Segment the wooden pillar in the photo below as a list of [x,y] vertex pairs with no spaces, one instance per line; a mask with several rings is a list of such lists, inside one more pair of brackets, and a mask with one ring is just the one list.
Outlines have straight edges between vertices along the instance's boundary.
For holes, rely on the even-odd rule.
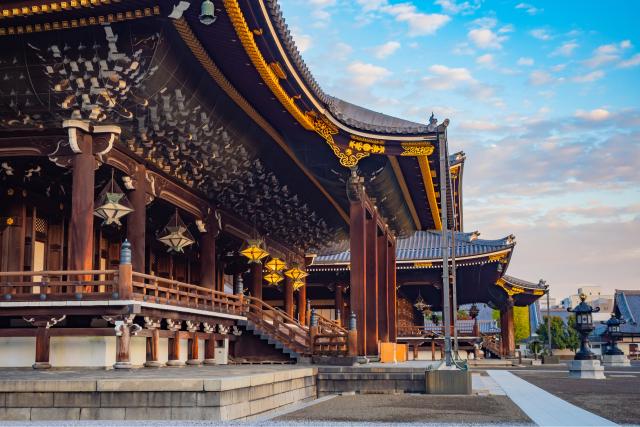
[[378,266],[377,243],[378,227],[375,213],[370,216],[367,213],[366,224],[366,235],[365,239],[366,243],[366,289],[365,293],[366,313],[366,323],[364,331],[366,338],[365,350],[367,355],[378,355]]
[[388,265],[387,258],[387,243],[388,239],[386,231],[378,234],[376,243],[377,245],[377,262],[378,272],[377,276],[378,284],[378,335],[380,340],[384,342],[390,342],[388,323],[389,302],[387,281],[388,279],[387,269]]
[[365,209],[364,204],[361,200],[351,201],[350,208],[350,309],[355,314],[357,327],[359,332],[357,335],[358,345],[358,355],[363,357],[366,353],[366,306],[365,302],[366,290],[366,263],[365,265],[366,256]]
[[174,332],[173,337],[169,338],[168,361],[167,366],[177,367],[175,366],[184,366],[184,362],[180,361],[180,331],[182,322],[171,319],[167,319],[167,327],[170,331]]
[[396,313],[397,309],[396,271],[396,241],[392,236],[388,236],[389,238],[387,246],[387,267],[386,271],[387,275],[387,294],[388,302],[387,309],[389,341],[395,342],[397,337],[397,317]]
[[[15,224],[6,227],[0,234],[1,241],[0,250],[0,271],[24,271],[25,251],[26,223],[26,206],[22,200],[18,200],[18,195],[13,188],[13,194],[9,197],[7,193],[8,189],[3,185],[2,193],[0,195],[2,199],[2,206],[0,206],[0,215],[12,218]],[[21,277],[9,277],[4,280],[11,280],[22,281]]]
[[203,363],[199,358],[199,341],[197,332],[192,332],[188,341],[189,348],[188,349],[188,359],[186,363],[189,365],[199,365]]
[[514,314],[513,310],[514,304],[513,298],[509,294],[506,304],[501,308],[500,313],[501,335],[501,345],[503,356],[512,357],[515,355],[515,339],[514,318]]
[[215,335],[212,331],[208,337],[205,341],[205,358],[203,363],[206,365],[212,365],[216,364],[215,361],[215,355],[217,342]]
[[133,178],[135,188],[127,195],[134,211],[127,216],[127,238],[131,244],[132,256],[132,265],[133,271],[138,272],[145,273],[150,270],[146,266],[145,260],[146,240],[146,195],[147,191],[146,168],[142,165],[136,165],[136,169]]
[[201,286],[216,290],[216,238],[219,233],[218,224],[213,214],[210,214],[206,220],[206,232],[201,235],[200,250],[200,278]]
[[91,270],[93,266],[93,245],[94,235],[93,231],[94,205],[95,160],[92,149],[92,138],[91,134],[83,132],[78,129],[76,133],[77,146],[80,151],[73,156],[72,167],[72,197],[71,216],[69,226],[69,266],[71,270]]
[[249,291],[251,296],[262,300],[262,291],[263,271],[261,262],[251,262],[250,265],[250,274],[251,278],[249,286]]
[[431,341],[431,353],[432,361],[435,361],[435,340],[432,336]]
[[46,369],[51,368],[50,361],[50,341],[49,328],[45,326],[39,326],[36,330],[36,347],[35,362],[33,365],[33,369]]
[[147,354],[146,361],[144,365],[146,367],[160,367],[165,364],[159,361],[159,342],[160,344],[159,321],[158,326],[151,329],[152,333],[151,337],[147,337]]
[[298,322],[302,324],[306,324],[306,284],[299,288],[298,293],[297,305],[298,307]]
[[342,327],[346,324],[343,322],[345,309],[344,306],[344,286],[339,284],[335,285],[335,298],[334,309],[336,312],[336,322],[337,320]]
[[292,318],[294,318],[294,313],[293,280],[285,275],[284,282],[284,309],[287,314]]
[[132,325],[133,318],[125,318],[123,322],[117,326],[116,347],[116,362],[113,367],[116,369],[129,369],[133,367],[130,361],[130,350],[131,332],[133,327],[139,328],[139,325]]

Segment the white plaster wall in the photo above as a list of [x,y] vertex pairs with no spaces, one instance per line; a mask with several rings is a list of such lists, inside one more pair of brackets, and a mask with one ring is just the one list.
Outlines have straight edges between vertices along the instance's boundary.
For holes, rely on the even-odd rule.
[[185,362],[188,360],[188,339],[180,339],[180,349],[179,360]]
[[141,366],[145,363],[146,359],[146,337],[132,336],[130,344],[130,362],[135,366]]
[[4,337],[0,339],[0,367],[31,367],[35,362],[35,337]]
[[223,340],[223,345],[221,346],[216,347],[215,356],[215,363],[221,365],[227,365],[228,363],[228,358],[229,342],[228,338]]
[[198,339],[198,347],[199,349],[198,360],[204,360],[205,346],[205,340],[203,339]]
[[116,337],[51,337],[50,362],[53,367],[110,367],[115,363],[116,349]]
[[168,338],[159,338],[158,360],[160,362],[166,363],[168,360]]

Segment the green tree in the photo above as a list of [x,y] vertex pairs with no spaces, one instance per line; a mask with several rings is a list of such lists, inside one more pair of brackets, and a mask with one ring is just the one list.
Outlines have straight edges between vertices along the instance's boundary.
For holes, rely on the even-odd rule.
[[[555,316],[551,316],[551,343],[553,349],[570,349],[575,351],[579,346],[579,341],[578,334],[572,326],[575,322],[575,316],[570,316],[568,320],[568,324],[564,323],[561,317]],[[536,331],[543,343],[548,343],[547,324],[548,320],[547,316],[544,316],[544,322],[540,325]]]
[[[514,309],[514,327],[515,341],[516,343],[530,336],[530,326],[528,306],[520,307],[516,306]],[[492,312],[492,319],[500,321],[500,311],[494,309]]]
[[515,306],[514,309],[514,316],[515,342],[517,343],[529,337],[530,335],[530,327],[529,310],[528,306],[520,307]]

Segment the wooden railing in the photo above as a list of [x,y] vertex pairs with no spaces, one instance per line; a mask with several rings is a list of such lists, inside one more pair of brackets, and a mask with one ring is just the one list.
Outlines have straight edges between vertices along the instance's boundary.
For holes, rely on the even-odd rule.
[[261,300],[254,297],[245,297],[245,314],[247,318],[257,325],[264,333],[268,334],[293,350],[307,356],[311,348],[308,330],[295,319],[289,316],[284,312],[273,307]]
[[313,336],[313,355],[330,356],[346,356],[348,353],[348,339],[347,335],[333,334],[321,334]]
[[24,301],[86,299],[90,300],[113,299],[118,289],[118,270],[66,270],[64,271],[40,271],[0,272],[0,297],[6,301]]
[[496,337],[491,336],[487,336],[483,338],[482,347],[497,356],[502,357],[502,349],[500,343]]
[[398,326],[397,333],[399,337],[436,337],[441,336],[442,330],[438,331],[432,330],[427,330],[422,326],[410,325],[412,326]]
[[244,314],[244,306],[242,296],[229,294],[200,286],[185,283],[170,279],[134,272],[132,272],[132,287],[134,299],[162,304],[175,305],[240,315]]
[[324,317],[316,313],[318,320],[318,328],[320,334],[329,334],[342,335],[347,336],[347,329],[343,327],[335,321]]

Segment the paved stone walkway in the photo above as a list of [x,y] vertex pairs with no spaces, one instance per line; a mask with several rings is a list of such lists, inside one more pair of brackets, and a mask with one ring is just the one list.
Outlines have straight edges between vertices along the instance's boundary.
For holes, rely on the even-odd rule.
[[525,412],[530,419],[540,426],[615,426],[616,424],[608,420],[569,403],[524,380],[505,370],[489,370],[488,373],[504,391],[509,398]]

